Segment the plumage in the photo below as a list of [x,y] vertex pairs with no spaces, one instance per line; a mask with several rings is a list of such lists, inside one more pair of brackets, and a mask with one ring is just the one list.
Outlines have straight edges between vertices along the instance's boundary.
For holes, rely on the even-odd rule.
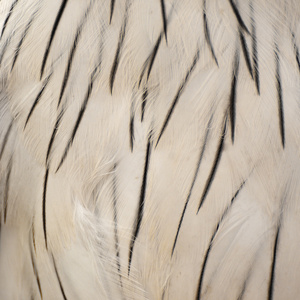
[[0,300],[101,299],[193,299],[198,300],[297,299],[300,292],[300,198],[300,74],[299,70],[300,24],[300,6],[297,0],[117,0],[1,0],[0,5]]

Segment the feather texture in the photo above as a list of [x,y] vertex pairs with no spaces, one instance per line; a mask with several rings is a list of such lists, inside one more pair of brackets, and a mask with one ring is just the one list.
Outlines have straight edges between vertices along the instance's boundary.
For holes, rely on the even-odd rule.
[[0,6],[0,299],[121,299],[296,299],[300,293],[300,235],[300,83],[299,60],[300,38],[300,8],[298,0],[152,0],[101,1],[51,0],[1,0]]

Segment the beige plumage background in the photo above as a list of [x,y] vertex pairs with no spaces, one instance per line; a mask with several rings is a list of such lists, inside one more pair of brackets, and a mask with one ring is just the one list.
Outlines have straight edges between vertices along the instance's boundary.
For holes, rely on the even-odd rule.
[[0,243],[0,299],[230,299],[298,299],[300,292],[300,181],[300,3],[296,0],[109,0],[0,0],[0,208],[1,216]]

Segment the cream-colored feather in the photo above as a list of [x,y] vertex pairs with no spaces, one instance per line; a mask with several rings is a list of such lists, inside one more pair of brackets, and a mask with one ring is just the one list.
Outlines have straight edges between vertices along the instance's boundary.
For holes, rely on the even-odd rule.
[[297,0],[52,0],[1,0],[0,8],[0,300],[105,299],[298,299],[300,292],[300,101],[300,6]]

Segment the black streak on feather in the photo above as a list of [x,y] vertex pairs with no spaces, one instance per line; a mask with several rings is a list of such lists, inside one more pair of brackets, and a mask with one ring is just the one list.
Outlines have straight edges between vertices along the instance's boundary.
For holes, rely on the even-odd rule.
[[48,145],[46,157],[46,166],[48,165],[49,159],[49,158],[54,141],[55,138],[60,124],[62,118],[64,113],[64,112],[63,108],[59,114],[58,114],[55,125],[53,129],[51,137]]
[[237,299],[238,300],[242,300],[244,297],[246,293],[246,292],[249,282],[251,282],[250,279],[253,273],[253,271],[255,264],[256,260],[258,256],[257,254],[260,252],[261,248],[259,247],[255,254],[255,256],[249,268],[248,269],[246,276],[244,278],[244,282],[241,288],[241,290]]
[[279,241],[280,227],[281,226],[278,226],[275,240],[274,245],[273,253],[272,264],[271,268],[269,285],[268,296],[268,300],[272,300],[273,298],[274,288],[275,278],[276,260],[277,253]]
[[55,271],[58,281],[62,295],[64,299],[65,300],[67,300],[67,298],[65,294],[63,286],[59,275],[58,272],[55,261],[53,256],[52,255],[53,263]]
[[234,67],[232,77],[231,89],[230,98],[230,105],[229,105],[231,128],[231,134],[232,144],[234,143],[235,133],[236,110],[236,89],[238,77],[239,67],[239,57],[238,50],[236,50],[235,56]]
[[9,125],[3,140],[0,153],[0,160],[1,160],[7,144],[11,131],[13,122],[12,120]]
[[42,78],[44,70],[46,63],[50,50],[54,37],[58,27],[59,23],[61,19],[66,6],[68,0],[63,0],[62,2],[59,10],[54,23],[52,29],[50,36],[43,58],[41,69],[40,79]]
[[[30,246],[30,251],[31,259],[33,270],[36,280],[38,288],[40,294],[40,298],[43,299],[42,291],[41,286],[40,280],[38,272],[35,261],[32,246]],[[31,237],[33,238],[32,243],[34,247],[35,250],[35,246],[34,235]]]
[[140,88],[141,82],[142,80],[146,71],[148,65],[147,80],[148,82],[149,78],[152,68],[154,61],[160,45],[161,44],[162,34],[163,33],[161,33],[158,38],[153,49],[148,57],[145,62],[143,66],[143,68],[140,77],[139,81],[139,85],[138,85]]
[[47,190],[48,178],[49,170],[47,167],[46,170],[44,178],[43,195],[43,204],[42,208],[43,224],[43,230],[45,242],[45,246],[47,250],[48,249],[47,240],[47,236],[46,219],[46,198]]
[[247,280],[246,280],[243,285],[242,289],[237,299],[238,300],[242,300],[244,296],[246,290]]
[[147,80],[148,82],[149,78],[154,62],[155,59],[158,52],[159,47],[161,43],[162,34],[161,34],[158,39],[153,50],[151,54],[150,59],[147,75]]
[[210,252],[212,247],[213,241],[219,229],[221,224],[228,213],[238,195],[243,187],[245,183],[245,181],[243,181],[239,188],[231,200],[230,204],[226,207],[218,223],[210,240],[210,242],[203,261],[200,275],[198,285],[196,296],[195,300],[200,300],[205,270]]
[[25,129],[31,116],[40,100],[49,82],[52,75],[52,72],[45,80],[42,87],[39,92],[35,99],[31,108],[29,112],[25,122],[24,129]]
[[241,291],[237,299],[238,300],[242,300],[244,297],[246,291],[247,285],[248,282],[251,275],[252,268],[249,269],[251,270],[249,270],[245,280],[244,279],[244,283],[243,283]]
[[122,27],[121,28],[119,36],[119,39],[115,56],[112,67],[111,69],[109,82],[110,86],[110,90],[111,94],[112,94],[114,82],[116,74],[119,64],[120,54],[123,46],[126,30],[127,23],[128,17],[128,8],[127,6],[126,10]]
[[300,70],[300,58],[299,49],[295,43],[294,46],[296,59],[298,66],[299,72]]
[[202,195],[201,198],[197,212],[197,214],[198,214],[201,207],[202,206],[207,195],[214,178],[216,172],[220,161],[221,159],[223,150],[224,142],[226,131],[227,116],[226,116],[222,133],[214,161],[213,166],[211,170],[210,174],[206,182],[206,184]]
[[148,97],[148,88],[146,87],[145,86],[144,91],[142,97],[141,112],[141,122],[143,122],[145,111],[146,106]]
[[4,33],[9,20],[12,14],[15,7],[18,2],[18,0],[15,0],[12,4],[4,22],[1,34],[0,39],[1,40]]
[[134,113],[132,112],[131,111],[130,124],[129,128],[130,132],[130,146],[131,152],[133,151],[134,139]]
[[169,110],[167,114],[160,132],[155,146],[156,148],[167,126],[174,111],[175,107],[187,84],[188,80],[194,69],[199,59],[199,50],[197,50],[193,60],[193,62],[186,75],[184,80],[181,84],[173,101]]
[[213,46],[211,41],[210,34],[206,12],[206,0],[203,0],[203,18],[204,28],[205,38],[208,45],[211,53],[218,67],[219,66],[218,63]]
[[34,248],[35,254],[36,252],[36,246],[35,237],[34,222],[32,224],[32,241]]
[[11,70],[12,71],[18,58],[22,45],[26,37],[31,26],[35,16],[35,12],[26,26],[26,27],[19,42],[17,47],[15,51],[15,55],[14,56],[12,65]]
[[163,23],[163,28],[165,36],[166,42],[167,44],[167,21],[165,9],[165,5],[164,0],[160,0],[161,6],[162,17]]
[[180,220],[178,226],[175,238],[173,244],[171,255],[171,257],[173,256],[177,241],[181,227],[186,210],[196,181],[199,171],[201,163],[203,157],[207,142],[209,132],[210,124],[211,126],[212,116],[210,119],[207,127],[203,145],[201,149],[197,165],[194,175],[192,183],[184,206]]
[[83,24],[81,24],[76,33],[76,34],[71,51],[68,59],[68,63],[66,68],[62,84],[60,92],[60,94],[57,106],[58,108],[60,104],[66,88],[70,74],[71,69],[73,60],[76,52],[78,42],[79,42],[82,30]]
[[274,55],[275,53],[276,72],[276,83],[277,91],[278,103],[279,123],[281,139],[282,146],[284,149],[285,145],[285,133],[284,118],[284,114],[282,96],[281,76],[280,73],[280,67],[279,50],[277,45],[275,45],[275,50]]
[[60,104],[66,88],[69,78],[72,66],[73,61],[77,48],[77,46],[80,40],[83,28],[86,23],[88,16],[94,2],[92,0],[89,5],[85,12],[84,16],[77,30],[74,40],[72,48],[69,55],[68,61],[63,80],[62,84],[59,98],[57,106],[58,108]]
[[241,30],[240,30],[239,34],[240,38],[240,42],[241,42],[242,49],[246,63],[246,65],[252,79],[253,79],[253,74],[252,67],[251,63],[250,56],[246,41],[244,36]]
[[151,141],[152,137],[152,132],[150,132],[148,139],[144,168],[143,179],[140,192],[139,203],[138,210],[135,222],[135,226],[132,237],[130,245],[129,253],[128,274],[129,275],[130,274],[130,270],[132,258],[133,251],[136,239],[137,239],[139,232],[143,216],[143,214],[145,199],[147,182],[147,178],[149,169],[150,158],[152,143]]
[[13,30],[5,41],[3,46],[2,49],[0,56],[0,65],[1,65],[5,54],[7,49],[11,49],[7,46],[9,46],[12,40],[15,35],[16,31],[14,30]]
[[[147,68],[147,67],[150,59],[151,53],[149,57],[148,57],[143,65],[143,66],[139,80],[139,82],[138,87],[140,88],[141,83]],[[0,59],[0,63],[1,65],[1,61]],[[1,56],[0,58],[1,60]]]
[[238,22],[242,29],[246,31],[249,35],[250,33],[241,17],[239,12],[236,6],[233,1],[234,0],[229,0],[231,6],[236,17]]
[[120,279],[120,284],[122,288],[123,284],[122,286],[122,280],[120,270],[121,272],[120,255],[119,241],[118,234],[118,221],[117,202],[117,191],[116,176],[116,172],[117,164],[114,164],[113,173],[113,205],[114,225],[114,232],[115,244],[116,258],[116,262],[119,275]]
[[91,75],[91,77],[86,94],[78,115],[70,138],[66,147],[64,151],[64,153],[58,166],[56,170],[56,172],[59,170],[63,163],[74,140],[76,134],[83,117],[91,94],[93,89],[93,84],[99,69],[101,63],[101,61],[97,67],[96,67]]
[[4,223],[6,223],[7,213],[8,200],[10,187],[10,179],[12,167],[12,157],[11,157],[8,163],[7,170],[5,185],[4,196]]
[[260,84],[259,71],[258,56],[257,43],[256,26],[254,16],[253,6],[251,4],[251,20],[252,38],[252,52],[253,66],[254,78],[258,95],[260,95]]
[[[162,30],[157,40],[153,49],[148,57],[145,62],[140,76],[138,87],[140,87],[141,83],[148,66],[147,79],[148,82],[149,78],[154,62],[160,46],[161,44],[162,37],[164,33]],[[171,11],[167,20],[166,18],[166,26],[171,17],[171,14],[174,11]]]
[[110,5],[111,3],[110,8],[110,24],[111,24],[113,13],[114,12],[115,0],[111,0]]
[[4,46],[2,47],[2,51],[0,55],[0,66],[2,63],[2,61],[4,57],[6,51],[10,43],[13,36],[14,36],[14,31],[9,38],[5,40]]

